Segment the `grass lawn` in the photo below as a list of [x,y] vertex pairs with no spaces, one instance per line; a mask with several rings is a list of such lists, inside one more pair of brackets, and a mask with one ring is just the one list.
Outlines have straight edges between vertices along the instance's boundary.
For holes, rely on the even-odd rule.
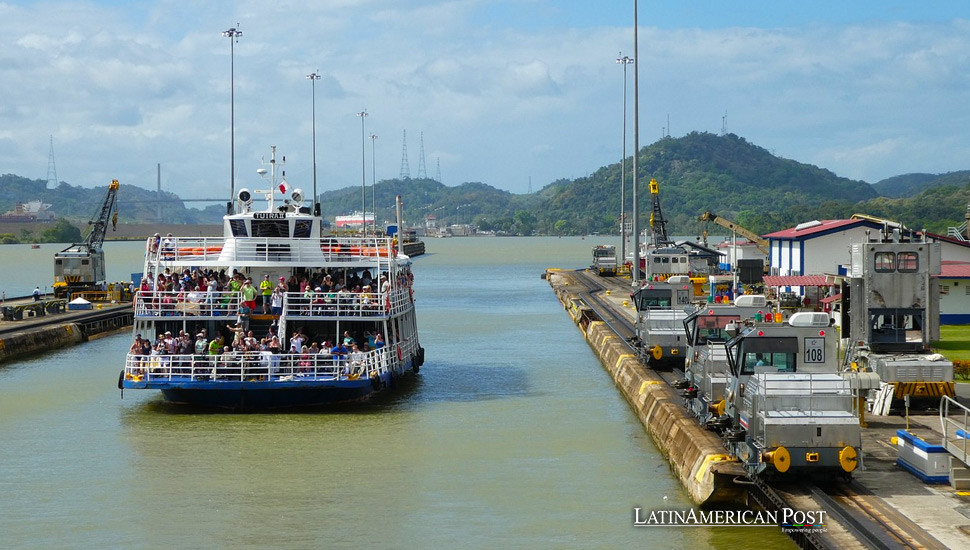
[[[946,326],[941,326],[941,341],[935,342],[931,345],[933,350],[940,353],[955,363],[960,360],[965,361],[970,360],[970,325],[950,325]],[[964,381],[968,380],[967,372],[965,366],[955,364],[954,377],[956,381]]]
[[941,341],[935,342],[932,345],[933,350],[938,352],[945,356],[951,361],[959,359],[966,360],[970,360],[970,325],[950,325],[941,327]]

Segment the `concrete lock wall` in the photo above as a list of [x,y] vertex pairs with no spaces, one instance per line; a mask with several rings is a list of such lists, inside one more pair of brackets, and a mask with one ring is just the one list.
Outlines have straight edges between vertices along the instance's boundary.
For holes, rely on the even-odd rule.
[[664,456],[694,502],[698,504],[718,502],[743,502],[744,490],[733,482],[734,477],[744,473],[737,463],[733,461],[716,435],[702,427],[686,410],[677,391],[668,385],[658,376],[639,362],[622,341],[606,324],[599,320],[584,321],[583,311],[590,309],[563,283],[565,276],[549,277],[550,283],[573,320],[582,329],[586,323],[584,336]]
[[0,338],[0,363],[20,357],[32,354],[75,345],[83,341],[82,331],[76,323],[66,323],[61,325],[50,325],[12,333]]

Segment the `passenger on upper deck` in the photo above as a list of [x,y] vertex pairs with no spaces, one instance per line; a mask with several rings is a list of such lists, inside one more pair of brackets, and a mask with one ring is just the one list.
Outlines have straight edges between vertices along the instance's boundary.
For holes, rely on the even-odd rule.
[[240,288],[241,296],[242,301],[246,304],[252,314],[256,309],[256,297],[258,292],[252,284],[252,279],[246,278],[243,282]]
[[270,305],[271,303],[270,311],[272,315],[277,316],[282,314],[283,297],[283,293],[279,287],[274,289],[274,290],[270,298]]
[[273,283],[269,279],[269,275],[264,273],[263,279],[259,285],[259,290],[262,297],[262,308],[263,314],[267,314],[269,311],[270,304],[269,304],[272,293],[274,287]]
[[172,233],[168,233],[166,237],[162,242],[161,246],[163,254],[167,256],[173,256],[175,251],[174,244],[174,239]]

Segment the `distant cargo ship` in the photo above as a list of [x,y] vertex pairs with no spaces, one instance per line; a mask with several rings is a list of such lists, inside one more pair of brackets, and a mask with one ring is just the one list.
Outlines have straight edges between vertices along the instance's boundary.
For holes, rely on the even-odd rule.
[[51,204],[42,203],[40,200],[33,200],[26,203],[17,203],[13,210],[8,211],[0,215],[0,222],[15,222],[24,223],[41,222],[46,223],[56,221],[57,217],[51,209]]

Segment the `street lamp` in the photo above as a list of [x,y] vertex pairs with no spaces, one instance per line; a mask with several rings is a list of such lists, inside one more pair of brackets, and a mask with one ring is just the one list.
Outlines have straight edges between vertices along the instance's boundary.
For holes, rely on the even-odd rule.
[[315,142],[315,81],[319,80],[322,77],[316,72],[314,72],[306,75],[306,78],[311,81],[312,97],[312,143],[313,165],[313,197],[312,202],[314,215],[316,215],[317,183],[316,145]]
[[[638,76],[639,72],[637,63],[634,67],[634,148],[632,194],[633,203],[632,208],[632,229],[633,269],[632,282],[639,287],[640,277],[639,226],[638,184],[639,180],[639,83]],[[638,0],[634,0],[634,19],[633,23],[634,37],[634,60],[638,55]]]
[[461,225],[460,209],[463,208],[470,206],[470,204],[463,204],[456,207],[456,212],[457,210],[456,216],[457,220],[456,221],[456,225]]
[[362,207],[361,211],[362,219],[362,231],[364,236],[366,236],[366,223],[365,188],[366,184],[365,177],[365,143],[364,118],[369,115],[365,110],[356,114],[361,118],[362,155]]
[[234,27],[223,32],[222,35],[230,38],[231,50],[231,152],[230,175],[230,202],[227,210],[227,214],[231,214],[231,205],[235,198],[234,187],[234,45],[238,40],[242,33],[238,28]]
[[627,127],[626,118],[627,96],[627,65],[634,62],[634,59],[627,56],[623,56],[621,51],[615,63],[622,64],[623,68],[623,106],[622,110],[623,114],[622,143],[621,170],[621,211],[620,215],[621,225],[621,262],[624,262],[626,257],[626,247],[625,190],[625,168],[626,146],[626,131]]
[[376,222],[376,166],[375,143],[378,136],[375,134],[370,134],[370,138],[372,142],[372,208],[375,210],[374,215],[374,234],[377,235]]

